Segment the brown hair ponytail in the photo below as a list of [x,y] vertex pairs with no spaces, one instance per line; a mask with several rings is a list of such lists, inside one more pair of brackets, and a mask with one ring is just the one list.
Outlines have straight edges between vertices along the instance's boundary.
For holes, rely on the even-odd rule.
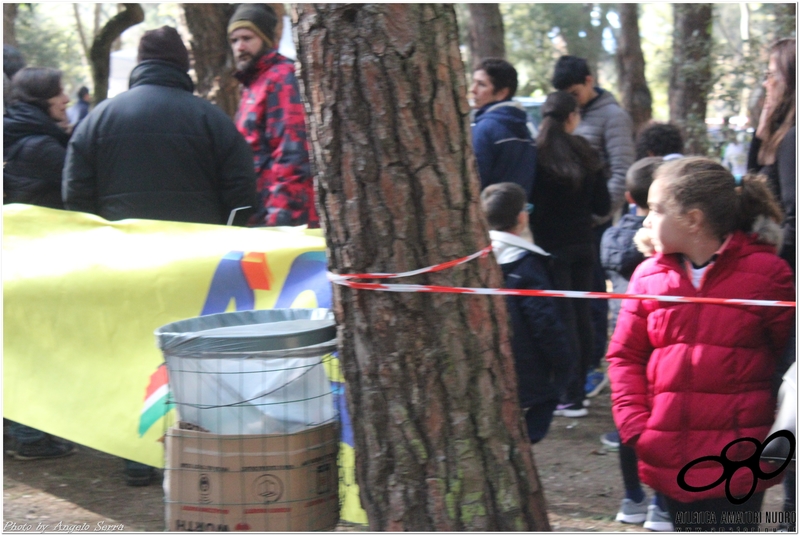
[[750,232],[758,216],[763,216],[781,224],[783,218],[783,214],[779,204],[767,184],[767,178],[763,175],[747,174],[743,178],[740,186],[735,187],[739,197],[738,218],[738,229]]
[[663,180],[669,201],[675,203],[682,212],[698,207],[705,215],[707,224],[720,239],[736,229],[751,233],[753,225],[760,215],[780,223],[783,217],[780,207],[762,175],[746,175],[740,185],[736,185],[735,179],[729,170],[714,160],[702,157],[688,157],[664,163],[655,172],[655,180]]

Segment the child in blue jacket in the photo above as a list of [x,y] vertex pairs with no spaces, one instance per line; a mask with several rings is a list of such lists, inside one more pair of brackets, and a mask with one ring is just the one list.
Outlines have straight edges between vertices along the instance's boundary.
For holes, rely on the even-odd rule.
[[[524,412],[530,441],[534,444],[544,438],[550,426],[555,408],[564,391],[570,368],[576,364],[576,356],[571,348],[564,324],[562,307],[566,300],[550,297],[507,296],[507,305],[513,328],[512,345],[518,384],[519,401]],[[514,183],[504,182],[488,186],[481,195],[482,206],[488,221],[494,253],[504,275],[507,288],[522,289],[553,289],[549,254],[523,237],[529,228],[526,194],[523,188]]]

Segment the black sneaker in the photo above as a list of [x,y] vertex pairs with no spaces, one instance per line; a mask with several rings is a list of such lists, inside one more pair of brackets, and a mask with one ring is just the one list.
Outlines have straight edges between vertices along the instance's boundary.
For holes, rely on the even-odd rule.
[[136,463],[136,466],[131,466],[126,462],[125,473],[125,481],[128,486],[138,487],[149,486],[155,477],[155,469],[149,466]]
[[63,457],[71,454],[75,452],[75,448],[74,444],[56,441],[47,437],[32,443],[27,444],[23,443],[18,443],[16,448],[13,453],[13,457],[18,460],[26,461],[31,460],[50,459]]

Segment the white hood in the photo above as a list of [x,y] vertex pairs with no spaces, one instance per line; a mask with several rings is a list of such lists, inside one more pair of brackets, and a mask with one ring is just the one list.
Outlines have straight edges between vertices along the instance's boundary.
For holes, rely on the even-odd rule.
[[489,233],[492,243],[493,251],[497,261],[500,265],[514,262],[528,252],[532,252],[549,257],[549,253],[532,243],[514,234],[500,231],[491,230]]

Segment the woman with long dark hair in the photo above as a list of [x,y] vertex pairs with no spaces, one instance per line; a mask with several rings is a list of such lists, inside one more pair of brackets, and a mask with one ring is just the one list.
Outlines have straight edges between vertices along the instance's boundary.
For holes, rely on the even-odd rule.
[[[61,197],[61,178],[69,135],[56,123],[66,121],[66,106],[69,101],[61,84],[61,72],[55,69],[30,67],[19,70],[13,77],[11,83],[11,105],[5,110],[4,123],[4,166],[3,175],[4,203],[21,203],[38,205],[53,208],[63,208]],[[18,460],[29,460],[55,458],[70,454],[74,451],[74,445],[59,441],[41,431],[12,421],[9,433],[15,444],[7,449]]]
[[[766,93],[764,106],[756,132],[750,148],[748,168],[765,175],[772,190],[779,201],[784,215],[782,226],[782,243],[779,254],[790,266],[795,276],[796,270],[796,196],[796,73],[795,69],[796,55],[796,39],[790,38],[777,41],[770,49],[768,68],[763,85]],[[784,511],[792,513],[795,520],[795,471],[787,470],[784,482]],[[795,362],[795,329],[788,344],[780,366],[777,371],[777,378]],[[795,521],[782,526],[791,532],[796,530]]]
[[[532,199],[534,206],[531,224],[534,242],[553,256],[556,289],[565,290],[590,291],[595,258],[592,227],[592,215],[604,216],[610,211],[610,200],[607,188],[605,171],[599,155],[584,138],[572,135],[580,120],[576,99],[564,90],[549,95],[541,110],[543,118],[537,140],[538,154]],[[593,349],[593,331],[588,300],[570,298],[563,308],[564,317],[578,364],[570,375],[565,398],[555,411],[556,415],[571,417],[586,416],[587,410],[583,407],[586,377],[591,361]]]
[[11,105],[7,108],[4,118],[4,168],[3,177],[4,203],[22,203],[54,208],[63,208],[61,189],[62,173],[69,136],[59,124],[66,121],[66,108],[69,98],[63,91],[61,70],[47,68],[27,67],[17,71],[11,82]]
[[780,40],[771,47],[766,78],[763,84],[766,94],[765,102],[754,138],[750,147],[748,168],[766,175],[770,186],[782,206],[785,218],[783,222],[783,243],[779,255],[786,260],[795,273],[795,230],[796,207],[795,200],[796,178],[796,73],[795,69],[796,55],[796,40],[791,38]]

